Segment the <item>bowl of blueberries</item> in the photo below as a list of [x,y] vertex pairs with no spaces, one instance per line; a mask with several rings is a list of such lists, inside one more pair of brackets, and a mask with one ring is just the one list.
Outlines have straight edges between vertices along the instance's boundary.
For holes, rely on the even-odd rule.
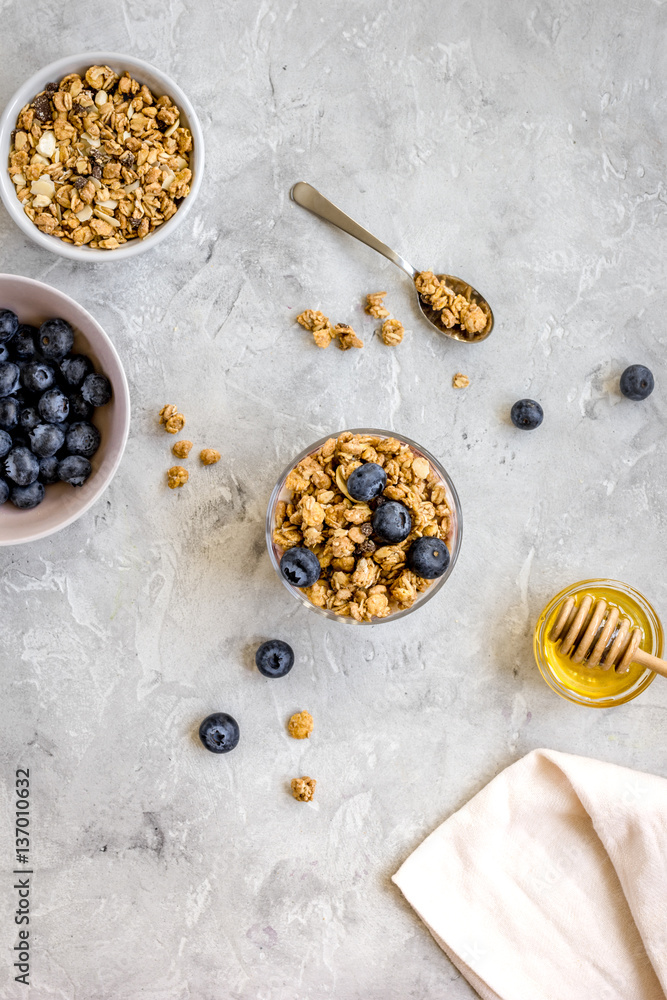
[[22,276],[0,274],[0,546],[16,545],[46,537],[72,523],[96,501],[109,484],[121,460],[129,432],[130,406],[127,381],[116,349],[95,319],[71,298],[48,285]]

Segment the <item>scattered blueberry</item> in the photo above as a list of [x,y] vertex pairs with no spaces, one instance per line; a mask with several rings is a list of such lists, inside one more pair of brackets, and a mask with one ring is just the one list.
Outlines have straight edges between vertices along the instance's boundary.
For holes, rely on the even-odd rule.
[[19,326],[18,316],[10,310],[4,309],[0,309],[0,342],[5,342],[10,340],[15,334]]
[[33,326],[21,324],[13,341],[11,346],[15,355],[21,358],[29,358],[37,354],[36,341],[38,334],[38,330]]
[[15,445],[9,452],[4,461],[5,474],[12,482],[20,486],[28,486],[37,479],[39,471],[39,461],[28,448]]
[[36,481],[26,486],[14,486],[11,492],[10,498],[12,503],[18,508],[23,509],[29,509],[35,507],[44,500],[45,488],[41,482]]
[[73,355],[62,360],[59,367],[62,375],[67,384],[73,388],[78,387],[83,381],[87,375],[93,372],[93,365],[91,361],[87,356],[81,355]]
[[93,373],[86,376],[82,384],[81,391],[83,397],[85,401],[96,407],[105,405],[111,399],[112,391],[109,380],[104,375],[97,373]]
[[58,472],[59,460],[56,455],[40,459],[39,468],[39,473],[38,478],[40,482],[46,485],[56,484],[60,481]]
[[58,470],[59,479],[64,482],[76,487],[82,486],[90,475],[92,470],[92,466],[88,460],[82,456],[75,455],[71,455],[66,457],[59,463]]
[[52,366],[40,361],[30,362],[24,366],[21,372],[21,383],[29,392],[42,392],[47,390],[53,386],[55,381],[55,373]]
[[18,426],[20,407],[18,402],[15,398],[11,397],[0,398],[0,428],[11,432]]
[[69,414],[69,400],[58,388],[48,389],[40,398],[38,405],[38,410],[40,415],[44,421],[52,423],[60,423],[66,420]]
[[369,501],[380,495],[386,487],[387,481],[387,476],[383,468],[376,463],[369,462],[363,464],[354,470],[348,478],[346,485],[347,490],[351,497],[358,501]]
[[442,540],[434,537],[423,536],[414,540],[408,551],[407,558],[408,567],[417,575],[426,579],[432,579],[442,576],[450,563],[450,555],[446,545]]
[[61,449],[65,441],[65,433],[58,425],[51,423],[38,423],[29,433],[30,446],[33,454],[39,458],[45,458],[53,456]]
[[69,323],[59,318],[48,320],[42,324],[39,330],[39,348],[45,359],[60,360],[73,348],[74,333]]
[[81,392],[76,392],[69,395],[70,405],[70,416],[87,422],[94,413],[94,407],[83,398]]
[[321,572],[320,564],[315,553],[306,547],[296,546],[285,551],[280,564],[281,572],[284,578],[292,585],[300,588],[311,586],[319,579]]
[[213,713],[203,720],[199,728],[199,737],[205,748],[211,752],[220,754],[229,752],[235,748],[239,741],[240,733],[238,724],[234,718],[226,713]]
[[12,447],[12,437],[6,430],[0,430],[0,458],[2,458],[8,454]]
[[643,365],[635,364],[625,369],[620,378],[620,389],[623,395],[632,400],[639,401],[648,397],[652,392],[654,388],[654,378],[650,369]]
[[401,502],[390,500],[377,508],[372,517],[372,526],[374,531],[384,540],[391,543],[399,543],[409,536],[412,527],[412,518],[409,510]]
[[10,488],[6,481],[0,478],[0,505],[5,503],[9,497],[10,493]]
[[20,383],[20,368],[15,364],[8,361],[0,362],[0,397],[8,396],[15,392],[19,387]]
[[77,454],[90,458],[99,448],[101,437],[100,433],[94,425],[84,422],[79,422],[71,425],[67,432],[66,441],[67,451],[71,454]]
[[285,676],[291,669],[294,663],[294,654],[292,648],[285,642],[281,640],[269,640],[260,645],[255,654],[255,662],[258,669],[264,676],[273,678]]
[[512,405],[511,414],[511,419],[514,425],[518,428],[528,430],[535,429],[542,423],[543,417],[543,409],[539,403],[530,399],[521,399]]
[[20,410],[19,422],[22,429],[29,432],[41,422],[41,419],[35,407],[31,406],[27,406]]

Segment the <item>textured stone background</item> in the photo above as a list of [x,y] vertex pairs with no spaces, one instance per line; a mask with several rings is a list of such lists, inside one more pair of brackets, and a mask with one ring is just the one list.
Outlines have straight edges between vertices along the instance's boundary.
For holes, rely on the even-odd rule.
[[[38,67],[66,53],[100,47],[141,56],[175,76],[199,110],[207,141],[207,174],[194,212],[177,236],[135,262],[79,267],[30,245],[0,210],[0,268],[46,281],[75,297],[99,319],[119,348],[132,389],[133,425],[125,459],[106,497],[74,526],[44,542],[0,552],[2,854],[0,998],[28,994],[12,981],[6,957],[13,941],[9,799],[15,766],[30,766],[33,776],[35,859],[33,997],[75,1000],[321,1000],[459,1000],[473,995],[390,882],[391,874],[422,838],[501,769],[535,746],[578,752],[658,773],[667,773],[667,682],[659,680],[633,705],[596,713],[561,701],[543,684],[531,657],[531,631],[539,611],[557,589],[585,576],[614,575],[643,590],[659,610],[667,607],[665,436],[665,161],[665,3],[485,2],[198,2],[0,0],[3,31],[0,101]],[[443,460],[461,493],[465,541],[456,571],[438,598],[407,620],[360,630],[331,626],[295,603],[278,582],[265,554],[263,516],[273,482],[291,456],[327,431],[364,423],[414,436]],[[473,348],[440,338],[421,322],[407,282],[393,266],[289,203],[288,190],[297,179],[309,180],[416,264],[465,275],[491,299],[498,323],[491,341]],[[190,438],[220,448],[224,459],[175,494],[164,487],[170,441],[156,428],[156,411],[172,399],[187,413]],[[368,343],[362,352],[318,351],[292,320],[306,306],[353,324]],[[227,759],[206,754],[194,736],[201,717],[225,709],[239,719],[243,742]],[[361,307],[364,294],[380,287],[409,332],[395,351],[381,345]],[[288,680],[266,681],[251,666],[255,644],[274,635],[294,644],[298,662]],[[633,361],[651,365],[659,387],[647,403],[633,405],[618,395],[617,375]],[[539,432],[523,435],[508,423],[509,405],[527,393],[542,401],[547,416]],[[289,740],[283,723],[302,707],[313,712],[317,729],[307,746]],[[320,781],[312,807],[291,800],[286,783],[303,772]],[[472,379],[468,391],[453,391],[450,377],[460,369]]]

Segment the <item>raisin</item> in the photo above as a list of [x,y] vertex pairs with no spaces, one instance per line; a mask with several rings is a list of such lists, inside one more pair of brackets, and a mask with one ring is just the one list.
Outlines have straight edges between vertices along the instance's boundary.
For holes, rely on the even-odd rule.
[[39,94],[34,100],[32,105],[34,110],[35,116],[39,121],[44,122],[50,121],[52,118],[51,102],[46,94]]

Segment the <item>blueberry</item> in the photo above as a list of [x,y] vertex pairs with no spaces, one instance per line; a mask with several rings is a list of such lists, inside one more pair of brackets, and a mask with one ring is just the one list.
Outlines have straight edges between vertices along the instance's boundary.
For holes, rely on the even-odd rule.
[[29,358],[34,356],[37,352],[36,344],[38,331],[36,327],[25,324],[21,324],[12,343],[12,350],[17,357],[24,358]]
[[356,501],[368,501],[380,495],[386,487],[387,481],[387,476],[383,468],[376,463],[368,462],[355,469],[350,475],[346,484],[347,491]]
[[14,397],[0,398],[0,428],[11,432],[18,426],[20,409],[19,402]]
[[8,361],[10,357],[10,352],[8,346],[4,343],[0,343],[0,362]]
[[60,423],[68,418],[69,412],[69,400],[58,388],[52,388],[43,393],[39,400],[38,407],[39,414],[45,422],[56,423]]
[[82,486],[90,475],[92,470],[91,464],[85,457],[76,455],[66,456],[59,464],[58,469],[59,479],[64,482],[76,487]]
[[33,454],[39,458],[47,458],[55,455],[63,445],[65,441],[65,432],[59,427],[52,423],[40,423],[30,430],[29,435],[30,446]]
[[74,418],[88,422],[94,411],[94,407],[83,398],[81,392],[76,392],[69,395],[70,405],[70,415]]
[[443,540],[433,537],[424,536],[416,539],[409,548],[407,555],[407,565],[417,575],[426,579],[432,579],[442,576],[451,561],[449,551]]
[[75,388],[81,384],[86,376],[94,370],[93,364],[87,356],[81,355],[73,355],[66,358],[60,362],[60,371],[65,381],[70,387]]
[[60,482],[58,472],[59,460],[55,455],[40,459],[39,468],[39,473],[38,478],[40,482],[47,485]]
[[72,423],[67,432],[66,442],[68,453],[82,455],[89,458],[98,450],[100,442],[100,433],[94,425],[84,422]]
[[238,745],[240,734],[239,727],[235,719],[226,713],[213,713],[203,720],[199,728],[199,737],[205,748],[214,753],[220,754],[230,752]]
[[55,372],[52,366],[44,362],[38,361],[33,361],[24,366],[21,372],[21,383],[25,389],[31,392],[44,392],[53,386],[55,381]]
[[86,376],[82,384],[81,391],[83,397],[85,401],[96,407],[105,405],[111,399],[112,391],[109,380],[104,375],[97,373],[92,373]]
[[8,396],[15,392],[19,387],[20,383],[20,370],[18,366],[11,362],[5,361],[0,363],[0,397]]
[[0,309],[0,342],[5,342],[10,340],[15,335],[19,325],[18,317],[10,310],[4,309]]
[[5,503],[9,497],[10,493],[10,488],[6,481],[0,478],[0,505]]
[[255,654],[255,662],[258,669],[264,676],[273,678],[285,676],[291,669],[294,663],[294,654],[292,648],[285,642],[281,640],[269,640],[260,645]]
[[40,326],[38,340],[39,348],[44,357],[53,360],[60,360],[73,349],[74,333],[72,327],[64,320],[56,318],[45,322]]
[[632,400],[639,401],[648,397],[654,389],[654,378],[650,369],[642,365],[634,364],[625,369],[620,378],[620,389],[623,395]]
[[10,498],[12,503],[18,508],[23,509],[29,509],[34,507],[41,503],[45,495],[45,486],[41,483],[36,481],[26,486],[14,486],[11,492]]
[[543,409],[539,403],[530,399],[521,399],[512,406],[511,413],[511,419],[514,425],[518,428],[528,430],[535,429],[542,423],[543,417]]
[[12,448],[12,436],[4,430],[0,430],[0,458],[5,457]]
[[372,523],[373,529],[383,540],[393,543],[401,542],[409,535],[412,528],[412,518],[409,509],[397,501],[388,501],[376,509],[372,516]]
[[15,445],[9,452],[4,461],[5,474],[18,486],[27,486],[37,480],[39,469],[39,461],[28,448]]
[[41,419],[35,407],[31,406],[26,406],[20,410],[19,422],[22,429],[29,432],[41,422]]
[[320,578],[321,568],[319,562],[314,552],[305,547],[296,546],[287,550],[282,557],[280,567],[283,577],[292,585],[300,588],[311,586]]

